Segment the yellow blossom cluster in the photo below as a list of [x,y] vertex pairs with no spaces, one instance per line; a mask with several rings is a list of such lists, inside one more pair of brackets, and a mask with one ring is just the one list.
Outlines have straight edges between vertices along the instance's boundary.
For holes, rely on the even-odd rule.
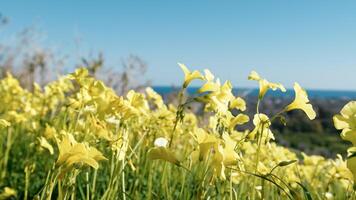
[[354,181],[354,186],[356,189],[356,101],[351,101],[344,106],[340,112],[340,114],[335,115],[333,119],[334,119],[334,123],[335,127],[339,130],[342,130],[341,134],[341,138],[344,140],[351,142],[353,146],[348,149],[347,166],[352,173],[353,173]]
[[[243,98],[234,95],[232,84],[228,81],[222,82],[207,69],[202,72],[189,70],[184,64],[179,64],[184,73],[184,81],[178,97],[178,104],[166,104],[162,96],[149,87],[142,93],[131,90],[124,96],[119,96],[101,81],[91,77],[86,69],[81,68],[68,75],[60,77],[42,88],[35,83],[33,92],[23,89],[17,80],[9,74],[0,83],[0,199],[19,198],[50,199],[54,198],[63,199],[203,199],[217,198],[226,199],[302,199],[303,197],[319,199],[332,198],[340,199],[354,195],[351,187],[355,181],[356,147],[350,147],[347,162],[340,156],[333,160],[318,156],[300,153],[276,144],[272,128],[273,121],[290,110],[303,110],[310,119],[314,119],[316,115],[305,91],[298,83],[294,85],[295,99],[272,117],[262,113],[258,107],[254,116],[249,116],[244,112],[248,109]],[[336,128],[342,129],[342,138],[356,144],[356,102],[351,102],[334,119]],[[269,82],[253,71],[248,78],[259,83],[260,90],[257,106],[269,89],[287,91],[282,84]],[[186,95],[186,90],[193,81],[201,81],[201,86],[195,94]],[[198,103],[204,106],[203,114],[195,114],[189,110],[190,103]],[[244,128],[249,122],[252,130]]]

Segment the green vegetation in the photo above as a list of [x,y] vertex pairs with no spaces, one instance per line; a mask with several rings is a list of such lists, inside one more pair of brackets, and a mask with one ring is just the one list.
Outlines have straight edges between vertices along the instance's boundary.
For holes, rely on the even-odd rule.
[[[311,155],[281,146],[282,140],[274,142],[275,135],[272,128],[276,122],[289,122],[284,116],[294,110],[298,110],[311,120],[316,119],[316,113],[310,103],[306,92],[296,83],[294,87],[295,98],[275,114],[268,116],[260,106],[267,90],[286,90],[281,84],[267,81],[253,71],[248,78],[259,83],[260,91],[255,114],[252,119],[246,114],[246,103],[242,98],[233,95],[231,83],[226,80],[223,84],[208,70],[204,70],[204,74],[198,71],[190,71],[185,65],[180,64],[185,76],[176,104],[165,104],[161,96],[150,88],[146,88],[144,94],[130,90],[125,96],[118,96],[114,90],[95,78],[86,69],[81,68],[42,87],[34,83],[32,91],[22,88],[18,80],[9,74],[0,81],[0,115],[0,199],[180,199],[355,199],[354,180],[354,153],[350,147],[347,161],[340,156],[330,159],[321,156]],[[344,129],[341,137],[345,140],[352,140],[354,116],[351,111],[356,109],[347,107],[334,118],[338,129]],[[204,103],[204,112],[209,118],[205,121],[187,109],[192,102]],[[191,82],[199,80],[203,83],[194,97],[185,96],[185,91]],[[322,145],[327,145],[338,141],[333,138],[318,140],[321,134],[311,134],[310,141]],[[287,134],[280,137],[290,138],[290,147],[309,142],[298,138],[298,134]],[[242,128],[249,123],[252,128]],[[346,149],[340,149],[341,154]]]

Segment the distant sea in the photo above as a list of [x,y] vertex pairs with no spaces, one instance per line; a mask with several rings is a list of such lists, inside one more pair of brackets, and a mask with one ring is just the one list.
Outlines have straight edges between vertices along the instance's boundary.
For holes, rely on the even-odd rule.
[[[307,91],[309,98],[314,99],[321,99],[319,98],[328,99],[355,99],[356,101],[356,91],[330,90],[307,90]],[[254,88],[234,88],[233,91],[234,95],[239,96],[257,96],[259,91],[258,89]],[[180,89],[175,87],[169,86],[153,86],[152,88],[157,92],[162,95],[166,95],[173,92],[174,92]],[[281,97],[291,98],[294,97],[294,90],[292,89],[287,89],[287,92],[283,93],[279,91],[271,91],[267,92],[266,96]],[[189,87],[187,91],[191,94],[195,93],[199,88],[200,87]]]

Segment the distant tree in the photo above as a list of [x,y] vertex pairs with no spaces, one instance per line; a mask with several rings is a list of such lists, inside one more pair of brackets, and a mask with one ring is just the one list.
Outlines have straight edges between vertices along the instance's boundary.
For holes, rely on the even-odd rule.
[[135,55],[130,55],[126,58],[122,59],[121,63],[121,67],[111,67],[105,66],[105,61],[103,53],[98,53],[97,57],[86,57],[81,59],[81,63],[76,66],[79,67],[83,67],[87,68],[90,74],[95,77],[99,79],[104,81],[107,85],[114,89],[119,95],[125,95],[130,89],[139,90],[150,84],[145,77],[145,74],[147,70],[147,64],[139,56]]
[[[11,73],[21,81],[22,86],[30,90],[33,90],[33,82],[36,82],[41,85],[45,85],[49,81],[55,78],[55,72],[58,72],[63,62],[63,58],[60,58],[58,54],[54,54],[51,48],[46,47],[41,43],[42,35],[34,26],[25,28],[15,35],[15,41],[9,44],[0,40],[0,78],[5,77],[8,71]],[[5,27],[9,22],[8,18],[0,14],[0,27]]]
[[[0,41],[0,78],[5,77],[8,71],[20,80],[22,86],[30,90],[33,90],[33,83],[36,82],[42,86],[54,79],[55,79],[58,74],[62,74],[65,56],[60,56],[60,53],[56,52],[56,53],[49,47],[45,47],[41,41],[43,35],[33,26],[24,29],[17,34],[13,43],[9,44]],[[99,52],[95,57],[90,56],[82,57],[79,62],[80,63],[74,67],[84,67],[88,69],[90,74],[95,77],[104,81],[109,86],[113,88],[120,95],[126,94],[130,89],[134,89],[138,90],[149,84],[145,77],[145,74],[147,70],[147,63],[142,60],[138,55],[130,55],[126,58],[122,59],[120,67],[110,67],[105,65],[105,59],[103,53]],[[9,19],[0,13],[0,28],[5,28],[9,23]]]

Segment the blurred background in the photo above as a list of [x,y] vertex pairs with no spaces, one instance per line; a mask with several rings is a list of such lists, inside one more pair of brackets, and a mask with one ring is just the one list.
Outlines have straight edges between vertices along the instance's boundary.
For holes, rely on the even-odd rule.
[[[87,67],[91,74],[115,89],[119,95],[123,95],[131,89],[139,90],[149,85],[165,97],[166,103],[174,103],[176,92],[183,80],[183,74],[176,62],[185,63],[189,68],[201,70],[207,68],[222,80],[231,80],[235,88],[234,92],[247,100],[250,116],[255,112],[257,88],[256,82],[246,80],[250,71],[255,70],[268,80],[281,82],[288,88],[292,88],[295,80],[307,90],[318,115],[316,120],[308,121],[302,112],[290,112],[287,117],[287,126],[278,123],[273,126],[277,142],[299,151],[333,157],[338,153],[345,153],[347,144],[340,139],[338,133],[333,127],[332,116],[340,111],[343,105],[356,98],[356,1],[279,1],[275,0],[261,1],[123,1],[55,1],[3,1],[0,5],[0,74],[3,78],[8,71],[18,77],[24,87],[32,91],[34,80],[42,86],[62,74],[69,73],[78,67]],[[269,114],[276,113],[293,99],[293,89],[288,89],[287,94],[269,92],[261,108],[262,112]],[[192,105],[192,111],[199,113],[203,105]],[[200,83],[196,80],[188,91],[193,92]]]

